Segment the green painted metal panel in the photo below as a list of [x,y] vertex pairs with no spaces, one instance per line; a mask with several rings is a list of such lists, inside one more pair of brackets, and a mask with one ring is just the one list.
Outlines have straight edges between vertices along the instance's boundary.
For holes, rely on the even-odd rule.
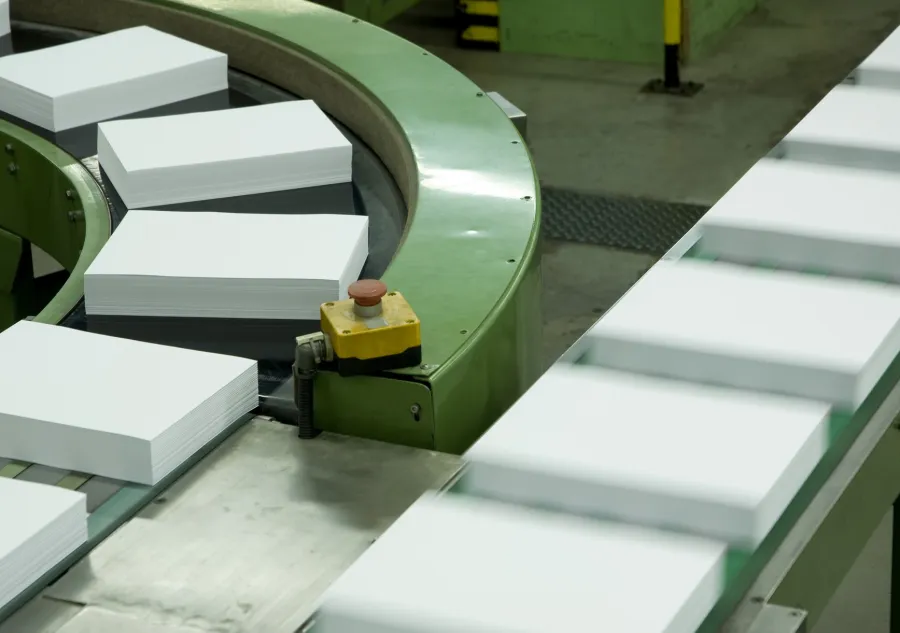
[[326,431],[422,448],[434,447],[435,421],[431,390],[428,385],[412,380],[399,380],[395,378],[362,376],[345,378],[329,373],[321,373],[317,379],[314,399],[316,420],[319,427]]
[[550,3],[539,0],[500,0],[501,51],[506,52],[537,54],[589,59],[653,63],[661,63],[663,50],[662,0],[596,0],[588,2],[581,0],[556,0]]
[[686,0],[686,20],[689,27],[689,40],[688,53],[691,58],[699,58],[708,55],[727,33],[732,28],[743,18],[757,7],[758,0]]
[[108,238],[110,229],[108,207],[98,185],[78,161],[51,143],[10,123],[0,120],[0,145],[3,149],[3,169],[0,174],[0,227],[37,245],[52,256],[72,273],[57,296],[34,318],[37,322],[56,323],[75,307],[83,295],[83,273]]
[[[541,54],[576,58],[661,64],[663,56],[663,0],[597,0],[590,2],[579,0],[559,0],[549,3],[538,0],[501,0],[501,50],[506,52]],[[684,0],[687,48],[693,58],[708,54],[716,43],[743,17],[755,8],[758,0]]]
[[0,293],[10,293],[17,275],[21,258],[23,251],[23,241],[19,236],[6,230],[0,229]]
[[343,11],[351,16],[359,18],[380,26],[400,15],[418,4],[421,0],[343,0]]

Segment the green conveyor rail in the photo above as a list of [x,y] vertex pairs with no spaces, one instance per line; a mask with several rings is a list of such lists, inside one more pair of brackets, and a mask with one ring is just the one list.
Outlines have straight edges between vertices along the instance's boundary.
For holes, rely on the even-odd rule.
[[[316,400],[328,413],[320,416],[325,430],[457,453],[464,451],[536,379],[542,368],[540,341],[539,187],[532,159],[515,126],[481,89],[446,63],[413,44],[354,17],[300,0],[11,0],[12,18],[95,32],[146,24],[227,53],[232,67],[315,101],[370,146],[393,174],[409,209],[409,218],[400,247],[383,279],[389,286],[403,292],[422,321],[423,363],[418,367],[398,372],[404,380],[375,379],[340,382],[324,377],[317,386]],[[378,395],[386,383],[405,383],[409,388],[391,387],[407,414],[399,418],[393,413],[372,420],[372,402],[347,392],[355,388]],[[413,420],[407,411],[416,403],[434,412],[427,420]],[[414,387],[427,384],[428,394]]]
[[0,176],[0,227],[4,232],[33,243],[53,257],[71,273],[60,291],[33,320],[46,323],[59,323],[79,302],[83,294],[83,275],[109,237],[110,223],[107,203],[97,183],[77,160],[51,143],[11,123],[0,120],[0,144],[5,158]]
[[[410,213],[402,243],[383,280],[410,299],[422,322],[423,363],[395,379],[364,377],[339,383],[323,379],[316,400],[344,404],[329,430],[460,453],[534,381],[541,371],[540,328],[539,189],[532,159],[514,125],[478,86],[426,51],[354,17],[299,0],[290,3],[261,0],[11,0],[12,19],[102,33],[137,25],[149,25],[228,53],[231,67],[315,101],[367,143],[387,166],[403,194]],[[72,272],[69,282],[39,319],[54,323],[76,304],[82,293],[84,269],[108,237],[109,226],[101,191],[80,164],[53,145],[0,122],[9,137],[29,138],[28,160],[19,160],[19,182],[25,183],[26,165],[57,166],[18,191],[30,190],[37,202],[39,182],[44,191],[45,220],[29,224],[26,215],[0,219],[0,227],[34,241]],[[105,487],[105,497],[90,509],[90,543],[35,585],[35,591],[157,496],[170,482],[150,488],[60,471],[53,484],[84,491]],[[27,478],[41,466],[3,463],[0,476]],[[419,420],[410,417],[408,400],[425,405]],[[0,614],[0,620],[32,595],[33,591]],[[171,477],[175,478],[203,456],[198,454]],[[49,221],[45,236],[29,233]]]

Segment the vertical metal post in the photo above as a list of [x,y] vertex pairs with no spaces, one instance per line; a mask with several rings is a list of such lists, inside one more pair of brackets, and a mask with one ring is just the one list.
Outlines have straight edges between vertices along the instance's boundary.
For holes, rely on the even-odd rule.
[[702,85],[694,82],[682,82],[680,69],[682,49],[684,38],[684,20],[683,13],[685,0],[663,0],[663,29],[664,51],[664,66],[662,79],[656,79],[651,81],[642,88],[644,92],[659,94],[666,94],[682,96],[693,96],[702,89]]
[[670,90],[679,89],[681,85],[680,72],[680,62],[682,38],[682,0],[664,0],[664,87]]

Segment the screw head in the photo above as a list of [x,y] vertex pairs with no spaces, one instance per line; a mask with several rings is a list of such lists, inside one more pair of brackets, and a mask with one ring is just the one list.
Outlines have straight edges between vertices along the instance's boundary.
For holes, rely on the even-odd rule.
[[7,171],[11,174],[15,174],[18,170],[18,166],[14,163],[9,163],[7,167]]

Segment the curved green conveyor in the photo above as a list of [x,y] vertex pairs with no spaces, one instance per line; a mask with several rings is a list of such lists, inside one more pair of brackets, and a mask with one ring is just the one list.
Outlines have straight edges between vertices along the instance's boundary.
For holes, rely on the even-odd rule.
[[33,320],[57,324],[79,303],[83,293],[83,274],[107,240],[110,232],[110,220],[106,201],[97,183],[77,160],[51,143],[6,121],[0,120],[0,146],[4,160],[0,174],[0,229],[8,236],[4,243],[6,247],[9,237],[19,239],[19,251],[22,238],[39,246],[64,266],[71,274],[60,291]]
[[540,371],[539,187],[531,158],[513,124],[477,86],[448,65],[413,44],[355,18],[299,0],[11,0],[12,18],[100,33],[145,23],[227,53],[232,67],[314,100],[363,139],[380,157],[396,179],[411,213],[404,239],[383,280],[405,294],[422,320],[423,364],[398,376],[339,379],[325,375],[317,387],[317,419],[328,430],[451,452],[463,452],[534,380]]

